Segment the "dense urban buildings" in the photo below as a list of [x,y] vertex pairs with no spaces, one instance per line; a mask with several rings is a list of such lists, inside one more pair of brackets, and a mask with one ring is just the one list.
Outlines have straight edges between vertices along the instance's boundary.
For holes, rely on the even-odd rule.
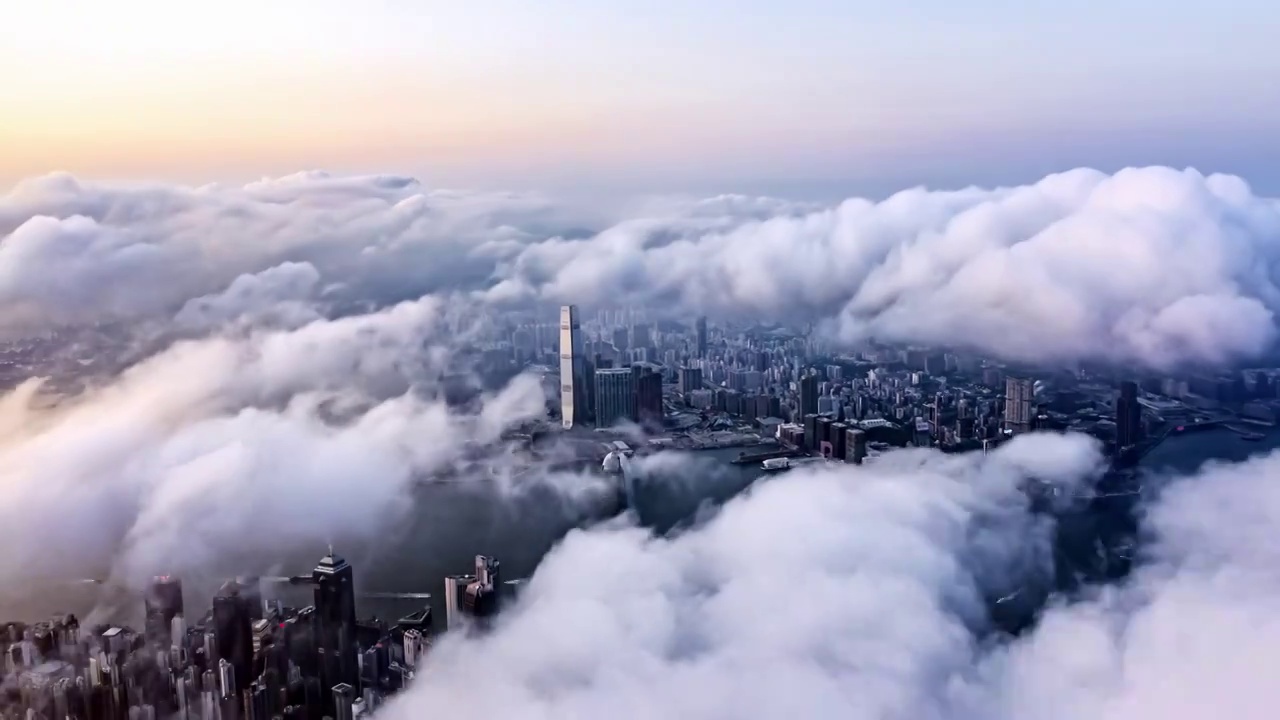
[[[280,580],[314,586],[314,605],[298,609],[263,599],[258,578],[230,580],[219,589],[207,614],[187,619],[183,612],[181,583],[174,577],[157,578],[144,595],[147,629],[142,635],[125,626],[83,626],[73,614],[30,625],[13,621],[0,626],[4,683],[0,683],[0,718],[7,720],[158,720],[285,720],[350,719],[366,716],[413,677],[435,637],[429,609],[408,615],[395,624],[357,620],[352,565],[331,550],[310,575]],[[496,559],[477,555],[474,575],[446,578],[446,592],[456,592],[447,620],[449,629],[483,628],[520,586],[518,582],[501,582]],[[169,628],[161,633],[161,619],[167,617]]]
[[[638,420],[652,439],[634,450],[644,453],[663,448],[697,448],[776,443],[800,453],[846,460],[872,460],[888,447],[933,446],[949,452],[988,449],[1016,434],[1045,429],[1068,429],[1093,434],[1112,448],[1135,448],[1139,454],[1182,421],[1273,423],[1280,409],[1274,370],[1129,378],[1123,368],[1013,368],[995,359],[925,347],[898,347],[872,344],[850,351],[804,329],[715,321],[708,318],[667,319],[647,308],[599,308],[579,318],[576,342],[584,349],[589,406],[570,411],[589,420],[571,423],[573,427],[599,429],[615,425],[618,419]],[[511,325],[492,351],[518,346],[529,366],[561,356],[553,325],[531,314]],[[632,371],[629,394],[621,373],[597,383],[594,373],[615,369]],[[601,437],[602,454],[609,438]]]
[[[633,456],[665,450],[742,447],[737,462],[773,472],[812,463],[874,464],[890,447],[934,447],[943,452],[987,451],[1015,434],[1044,428],[1085,432],[1101,440],[1119,470],[1170,434],[1225,425],[1250,439],[1249,426],[1275,425],[1280,404],[1276,369],[1130,377],[1123,368],[1012,368],[997,360],[955,352],[873,345],[847,352],[801,332],[746,323],[707,326],[716,342],[703,349],[701,320],[669,321],[634,310],[607,310],[580,318],[574,306],[565,306],[558,319],[552,307],[501,323],[467,357],[479,368],[532,373],[544,378],[548,411],[533,433],[583,447],[600,470],[625,480]],[[122,626],[83,627],[70,615],[34,625],[0,625],[6,680],[0,691],[0,720],[153,720],[159,717],[203,720],[353,718],[369,713],[417,673],[434,633],[429,609],[388,624],[358,617],[352,567],[332,551],[307,575],[289,579],[314,591],[312,604],[296,609],[263,600],[263,581],[248,576],[221,585],[204,616],[190,614],[177,578],[158,577],[141,599],[145,613],[141,634]],[[444,579],[444,630],[483,629],[519,584],[502,580],[498,561],[480,555],[473,570]],[[612,425],[636,421],[643,427],[610,433]]]

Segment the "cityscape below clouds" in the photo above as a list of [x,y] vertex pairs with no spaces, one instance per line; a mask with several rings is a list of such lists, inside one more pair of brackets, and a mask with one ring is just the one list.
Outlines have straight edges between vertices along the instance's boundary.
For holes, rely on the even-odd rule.
[[1238,0],[1217,7],[1125,0],[1091,9],[923,2],[878,8],[816,0],[677,3],[305,3],[168,5],[130,0],[99,8],[54,1],[18,7],[0,22],[0,80],[15,100],[0,126],[0,416],[0,720],[391,720],[485,712],[513,718],[997,720],[1274,719],[1280,597],[1280,232],[1274,7]]
[[[904,193],[829,205],[740,196],[657,202],[624,216],[532,195],[431,191],[412,178],[308,173],[241,187],[117,186],[57,175],[30,180],[0,202],[3,331],[4,522],[15,544],[0,564],[6,612],[6,716],[239,718],[385,716],[462,708],[461,687],[482,678],[503,710],[522,717],[594,715],[628,697],[626,717],[821,716],[832,712],[891,717],[1037,717],[1046,701],[1070,708],[1162,707],[1167,644],[1205,627],[1192,659],[1211,664],[1233,640],[1217,628],[1230,621],[1250,643],[1269,606],[1266,554],[1280,367],[1273,367],[1277,295],[1268,260],[1280,210],[1237,177],[1147,167],[1114,174],[1072,170],[1021,188]],[[1186,692],[1210,699],[1247,676],[1199,678]],[[1201,569],[1209,556],[1230,575],[1229,593]],[[1261,679],[1242,714],[1270,705]],[[676,689],[697,679],[701,697]]]

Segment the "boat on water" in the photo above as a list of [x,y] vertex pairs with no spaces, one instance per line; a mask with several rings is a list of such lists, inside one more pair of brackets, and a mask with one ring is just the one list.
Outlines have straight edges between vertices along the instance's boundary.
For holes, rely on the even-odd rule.
[[773,458],[764,460],[761,464],[761,469],[766,473],[774,473],[793,469],[807,465],[826,462],[826,458],[816,457],[811,457],[789,458]]
[[777,472],[790,469],[792,466],[790,458],[773,458],[764,460],[761,465],[763,472]]

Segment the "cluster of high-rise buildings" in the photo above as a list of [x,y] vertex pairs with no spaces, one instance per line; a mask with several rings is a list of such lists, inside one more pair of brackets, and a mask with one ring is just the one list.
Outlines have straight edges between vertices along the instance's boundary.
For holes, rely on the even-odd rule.
[[[599,352],[588,357],[576,306],[569,305],[561,307],[559,346],[560,370],[560,411],[562,426],[566,429],[577,427],[594,427],[605,428],[628,422],[660,427],[663,415],[662,376],[655,365],[642,362],[616,367],[612,358],[606,358]],[[650,348],[651,338],[646,326],[640,325],[633,328],[633,340],[642,348]]]
[[[144,597],[145,618],[142,633],[122,625],[83,626],[72,614],[35,624],[10,623],[0,626],[0,647],[4,648],[0,717],[6,720],[288,720],[352,720],[374,711],[388,696],[404,688],[421,665],[434,634],[429,606],[392,624],[357,618],[353,570],[346,560],[330,551],[309,575],[287,579],[290,583],[312,585],[315,602],[304,608],[285,607],[279,602],[263,602],[260,579],[246,578],[226,582],[213,599],[211,609],[199,616],[187,614],[178,578],[156,577]],[[497,560],[477,555],[475,574],[449,576],[445,583],[446,627],[483,626],[519,584],[501,582]]]
[[[684,434],[725,431],[773,436],[785,425],[789,437],[810,429],[811,415],[863,431],[871,443],[930,445],[958,449],[983,447],[1021,433],[1043,429],[1071,429],[1094,434],[1120,447],[1133,447],[1152,435],[1152,426],[1187,413],[1227,412],[1265,423],[1280,419],[1280,401],[1272,371],[1125,381],[1118,391],[1116,369],[1035,370],[1014,368],[973,355],[914,347],[870,347],[854,355],[841,354],[818,338],[777,328],[745,324],[713,326],[700,317],[690,325],[653,320],[641,310],[601,310],[584,320],[573,305],[560,308],[559,338],[550,340],[538,323],[517,327],[511,344],[530,348],[533,358],[559,353],[559,417],[564,427],[608,427],[624,420],[640,422],[651,429]],[[833,451],[850,443],[823,436],[813,450],[827,442]]]

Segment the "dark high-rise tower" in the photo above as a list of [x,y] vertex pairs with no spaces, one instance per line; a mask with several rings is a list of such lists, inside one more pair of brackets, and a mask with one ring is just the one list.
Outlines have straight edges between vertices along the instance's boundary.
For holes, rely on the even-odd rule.
[[214,633],[218,657],[227,661],[233,673],[234,688],[246,689],[252,677],[253,647],[250,606],[248,599],[242,596],[240,585],[234,581],[229,581],[222,586],[213,600]]
[[1138,389],[1137,384],[1131,381],[1121,383],[1119,396],[1116,401],[1116,445],[1121,448],[1134,445],[1141,439],[1141,407],[1138,402]]
[[686,404],[689,402],[689,395],[695,390],[701,389],[703,384],[702,370],[698,367],[680,367],[678,373],[678,391]]
[[703,316],[697,317],[696,326],[696,356],[701,359],[707,358],[708,340],[707,318]]
[[356,617],[353,572],[351,566],[331,549],[328,555],[322,558],[313,573],[318,645],[323,657],[321,672],[325,688],[345,683],[355,687],[359,686],[357,651],[355,639]]
[[171,635],[172,622],[175,617],[183,615],[183,606],[182,587],[179,579],[168,576],[155,577],[147,590],[144,600],[145,614],[145,632],[148,640],[166,648],[172,640]]
[[811,414],[816,414],[818,410],[819,384],[816,375],[811,374],[807,374],[800,380],[800,413],[801,417],[806,417]]
[[663,417],[662,398],[662,376],[649,367],[642,365],[636,384],[636,402],[638,418],[641,423],[650,426],[657,427],[661,425]]
[[631,368],[616,368],[597,371],[595,377],[595,419],[598,427],[610,427],[619,422],[626,421],[635,421],[637,417],[637,405],[636,380]]

